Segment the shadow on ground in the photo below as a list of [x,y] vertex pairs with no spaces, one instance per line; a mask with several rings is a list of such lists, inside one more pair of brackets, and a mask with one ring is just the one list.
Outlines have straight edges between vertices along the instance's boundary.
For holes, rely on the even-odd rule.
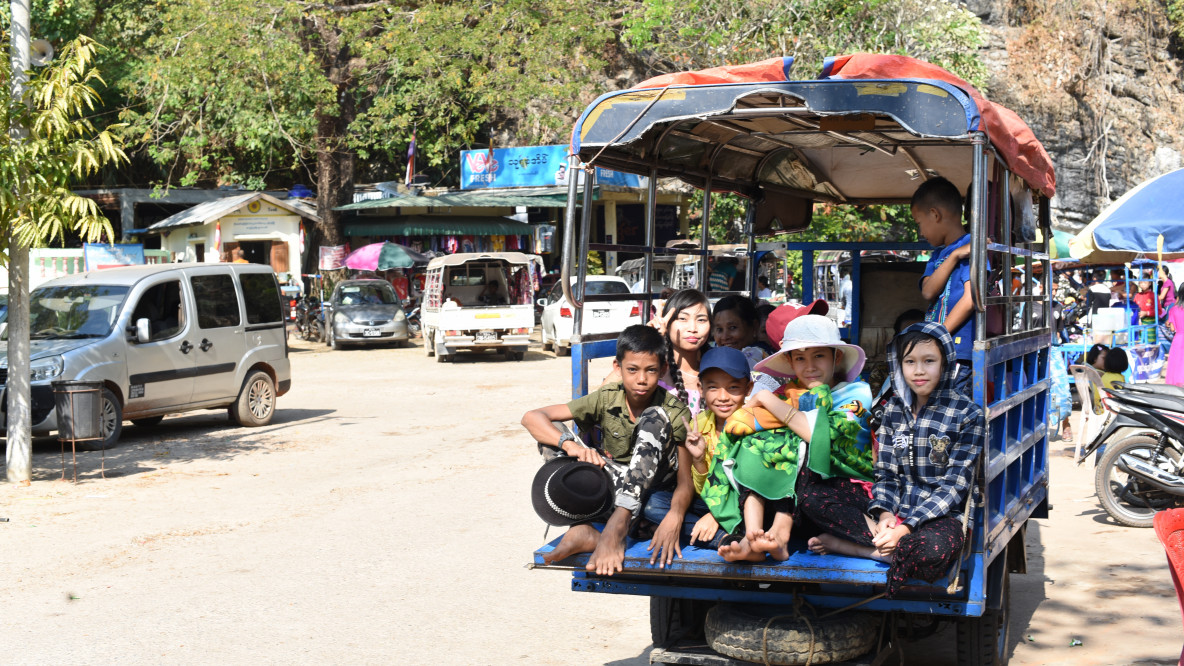
[[[137,426],[125,421],[120,440],[108,451],[76,451],[78,480],[101,479],[104,471],[107,478],[123,477],[155,471],[165,464],[203,460],[229,460],[245,453],[270,450],[286,446],[284,434],[289,429],[335,418],[333,409],[287,409],[279,408],[269,425],[258,428],[243,428],[231,421],[225,409],[193,412],[165,418],[160,424],[152,426]],[[34,481],[61,479],[64,464],[66,478],[73,478],[73,465],[70,447],[67,443],[64,452],[56,437],[38,437],[33,442],[32,476]]]

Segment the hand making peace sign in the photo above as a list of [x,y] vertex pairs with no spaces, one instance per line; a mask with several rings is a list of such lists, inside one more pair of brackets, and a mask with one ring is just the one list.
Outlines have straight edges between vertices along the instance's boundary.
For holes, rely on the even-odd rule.
[[706,441],[698,426],[698,418],[691,418],[691,424],[688,423],[685,417],[682,417],[682,422],[687,433],[685,444],[686,449],[692,455],[694,463],[699,463],[704,460],[706,452]]
[[648,325],[658,330],[658,331],[662,336],[666,336],[668,328],[669,322],[674,313],[674,310],[671,311],[665,314],[656,314],[648,323]]

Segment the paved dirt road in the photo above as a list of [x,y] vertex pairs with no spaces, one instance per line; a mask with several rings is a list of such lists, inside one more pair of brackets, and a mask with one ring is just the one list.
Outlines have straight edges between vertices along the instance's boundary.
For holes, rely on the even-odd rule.
[[[107,663],[590,664],[639,665],[648,663],[648,602],[642,598],[573,593],[563,573],[525,570],[531,551],[543,541],[543,526],[529,507],[528,488],[539,459],[517,422],[527,408],[565,399],[569,362],[534,350],[520,363],[491,356],[439,365],[419,349],[327,351],[310,345],[293,350],[293,392],[281,398],[275,423],[262,429],[231,428],[223,411],[172,417],[156,428],[126,427],[122,444],[107,454],[107,480],[98,478],[99,453],[80,456],[80,484],[61,483],[57,443],[48,439],[35,447],[35,482],[28,488],[0,485],[5,570],[0,593],[7,603],[0,633],[7,663]],[[1012,664],[1095,664],[1174,663],[1181,646],[1181,621],[1162,551],[1151,531],[1121,528],[1107,521],[1092,494],[1092,471],[1059,457],[1053,460],[1054,516],[1030,530],[1030,574],[1013,578]],[[951,637],[942,633],[915,651],[929,663],[943,663]]]

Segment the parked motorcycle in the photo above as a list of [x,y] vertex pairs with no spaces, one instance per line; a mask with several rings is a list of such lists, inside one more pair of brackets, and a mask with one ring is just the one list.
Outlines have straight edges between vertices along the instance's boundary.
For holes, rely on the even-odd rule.
[[[1184,389],[1170,385],[1120,385],[1120,388],[1106,390],[1102,399],[1111,414],[1102,430],[1086,448],[1079,463],[1105,447],[1096,463],[1095,484],[1097,495],[1108,514],[1121,524],[1133,527],[1152,527],[1153,515],[1158,511],[1184,505]],[[1133,428],[1139,431],[1111,444],[1106,443],[1111,436],[1126,428]]]
[[299,300],[296,309],[296,327],[298,337],[304,341],[325,342],[325,322],[323,305],[320,300],[310,295],[306,295]]
[[405,315],[409,333],[411,337],[419,336],[421,329],[420,309],[419,305],[416,305],[408,310],[407,310]]

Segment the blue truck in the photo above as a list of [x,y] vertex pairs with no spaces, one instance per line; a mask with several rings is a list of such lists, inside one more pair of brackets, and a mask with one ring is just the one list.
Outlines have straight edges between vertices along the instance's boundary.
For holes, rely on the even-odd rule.
[[[649,303],[660,296],[649,283],[652,257],[670,253],[656,227],[658,178],[677,178],[703,191],[701,248],[676,250],[678,254],[698,254],[704,276],[711,258],[707,225],[715,192],[735,192],[749,201],[743,231],[750,256],[772,251],[801,258],[802,302],[814,299],[813,264],[817,252],[847,252],[854,300],[842,335],[868,351],[868,375],[883,358],[895,316],[908,307],[925,306],[916,288],[924,262],[876,260],[885,255],[919,254],[931,249],[924,243],[810,243],[760,240],[808,228],[815,205],[906,204],[923,179],[944,176],[966,194],[971,246],[971,284],[977,313],[972,382],[974,400],[985,409],[988,431],[967,513],[971,518],[963,556],[942,581],[914,581],[893,599],[884,598],[887,565],[873,560],[811,553],[800,539],[791,541],[789,560],[755,564],[726,562],[713,551],[687,546],[669,567],[651,565],[646,541],[628,540],[623,571],[608,578],[585,571],[586,554],[548,565],[544,559],[558,538],[535,551],[532,568],[570,570],[573,591],[650,596],[653,663],[691,664],[772,663],[880,663],[903,642],[951,622],[957,626],[957,662],[978,665],[1008,662],[1009,575],[1025,572],[1024,532],[1028,519],[1048,516],[1049,427],[1050,271],[1043,271],[1043,291],[1028,284],[1017,294],[1010,289],[1010,272],[1018,264],[1049,261],[1050,207],[1055,181],[1047,155],[1018,116],[983,99],[973,88],[932,65],[901,57],[862,55],[829,60],[817,79],[789,80],[790,58],[779,63],[786,74],[720,78],[707,71],[601,96],[584,111],[573,129],[571,168],[601,167],[648,176],[648,200],[644,240],[631,244],[597,242],[593,213],[594,179],[570,179],[561,282],[576,310],[571,352],[573,398],[589,392],[589,361],[614,355],[615,336],[581,335],[581,304],[611,297],[586,296],[578,259],[591,251],[632,253],[644,259],[645,292],[627,297]],[[707,293],[712,299],[731,293],[754,295],[756,261],[749,261],[744,290]]]

